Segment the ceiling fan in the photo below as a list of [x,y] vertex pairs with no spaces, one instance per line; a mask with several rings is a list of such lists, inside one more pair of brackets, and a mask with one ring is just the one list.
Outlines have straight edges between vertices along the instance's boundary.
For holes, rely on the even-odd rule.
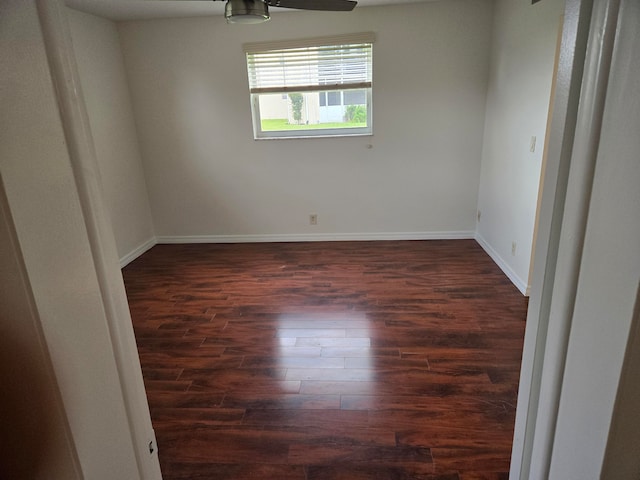
[[228,23],[243,23],[247,24],[264,22],[270,19],[268,8],[269,6],[273,7],[288,8],[304,10],[331,11],[350,11],[354,9],[358,1],[348,0],[227,0],[225,11],[225,17]]

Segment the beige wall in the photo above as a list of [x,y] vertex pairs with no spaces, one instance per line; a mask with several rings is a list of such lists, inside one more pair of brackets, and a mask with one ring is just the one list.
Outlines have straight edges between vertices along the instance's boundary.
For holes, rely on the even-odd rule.
[[[10,210],[28,278],[69,426],[69,430],[78,456],[82,478],[94,480],[133,479],[140,478],[133,444],[132,427],[124,402],[124,383],[119,375],[101,290],[71,164],[69,137],[64,134],[58,102],[60,92],[73,84],[67,77],[54,89],[35,0],[5,0],[0,3],[0,100],[0,169]],[[40,4],[48,13],[50,33],[58,39],[64,39],[67,32],[63,6],[52,0]],[[47,478],[66,480],[74,476],[53,475]],[[113,245],[113,268],[119,274]],[[113,237],[106,236],[103,242],[114,242]],[[121,298],[126,303],[122,289]]]
[[[497,0],[495,6],[490,77],[487,98],[478,204],[481,218],[477,225],[477,235],[480,242],[523,293],[527,291],[539,184],[558,31],[564,7],[564,0],[548,0],[531,6],[531,0]],[[537,136],[536,151],[530,152],[531,136]],[[512,242],[516,242],[516,253],[512,255]]]
[[39,321],[32,294],[27,278],[0,175],[0,273],[0,367],[0,381],[3,389],[0,395],[0,477],[5,478],[21,478],[37,480],[58,479],[76,480],[81,478],[74,447]]
[[[364,8],[348,13],[304,12],[276,12],[269,23],[257,26],[226,25],[222,16],[125,22],[119,25],[156,232],[160,240],[204,240],[296,238],[380,238],[380,234],[400,238],[474,235],[493,3],[487,0],[452,0],[439,2]],[[253,141],[250,103],[243,43],[267,40],[281,40],[367,31],[376,32],[374,50],[373,137]],[[318,214],[318,226],[309,226],[310,213]]]
[[106,204],[109,210],[118,252],[123,265],[154,244],[154,232],[129,92],[117,30],[114,23],[106,19],[68,9],[69,19],[80,78],[91,126]]
[[609,434],[602,473],[602,479],[635,479],[640,478],[640,457],[637,451],[637,446],[640,441],[640,412],[637,405],[640,400],[640,384],[637,380],[640,376],[640,284],[639,286],[635,310],[626,351],[624,366],[622,372],[614,411],[614,415]]

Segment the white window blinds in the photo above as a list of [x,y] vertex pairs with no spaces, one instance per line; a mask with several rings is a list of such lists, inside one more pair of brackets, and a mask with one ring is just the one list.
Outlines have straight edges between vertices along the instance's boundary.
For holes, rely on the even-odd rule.
[[372,48],[374,37],[372,33],[360,34],[282,42],[247,44],[244,47],[247,58],[248,74],[251,94],[361,89],[372,87]]

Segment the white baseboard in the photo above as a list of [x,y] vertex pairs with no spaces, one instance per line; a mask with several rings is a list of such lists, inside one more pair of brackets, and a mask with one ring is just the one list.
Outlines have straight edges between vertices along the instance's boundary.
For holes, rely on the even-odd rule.
[[454,231],[452,232],[402,232],[380,233],[335,233],[313,234],[278,234],[244,235],[208,235],[186,236],[158,236],[155,240],[160,244],[195,243],[254,243],[277,242],[302,242],[325,241],[363,241],[386,240],[428,240],[475,239],[475,231]]
[[132,251],[121,258],[120,259],[120,268],[123,268],[137,258],[154,246],[158,243],[155,237],[151,238],[137,247]]
[[503,272],[505,274],[524,296],[529,296],[529,292],[530,288],[525,281],[518,276],[509,265],[489,244],[479,233],[476,233],[475,238],[478,243],[500,268]]

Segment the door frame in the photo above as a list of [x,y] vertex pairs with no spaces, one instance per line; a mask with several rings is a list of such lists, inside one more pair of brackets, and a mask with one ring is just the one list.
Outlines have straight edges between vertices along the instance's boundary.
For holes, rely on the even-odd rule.
[[[577,233],[584,227],[582,217],[576,224],[568,225],[564,213],[568,202],[578,202],[580,208],[584,207],[584,190],[568,197],[569,173],[579,119],[579,108],[588,40],[594,37],[601,25],[590,25],[594,0],[567,0],[558,66],[556,89],[553,100],[553,113],[549,129],[547,162],[544,170],[543,189],[539,204],[539,217],[532,270],[532,287],[523,353],[510,478],[514,480],[542,479],[549,470],[565,358],[571,317],[567,313],[577,285],[577,277],[571,267],[580,259],[580,245],[569,244],[570,265],[559,264],[559,255],[567,238]],[[149,413],[140,370],[132,328],[122,328],[123,320],[130,317],[122,304],[123,294],[117,280],[120,273],[109,221],[102,202],[99,182],[92,172],[97,171],[95,155],[86,110],[80,91],[74,56],[61,0],[37,0],[52,74],[57,87],[56,94],[61,105],[61,119],[69,145],[71,160],[92,246],[92,254],[101,286],[120,377],[125,393],[123,401],[127,409],[142,478],[153,478],[160,474],[154,464],[148,464],[146,446],[150,428]],[[601,65],[586,71],[585,83],[602,75]],[[603,112],[581,112],[595,118]],[[565,298],[565,305],[556,305],[559,298]],[[551,326],[549,320],[555,315],[558,321]]]

